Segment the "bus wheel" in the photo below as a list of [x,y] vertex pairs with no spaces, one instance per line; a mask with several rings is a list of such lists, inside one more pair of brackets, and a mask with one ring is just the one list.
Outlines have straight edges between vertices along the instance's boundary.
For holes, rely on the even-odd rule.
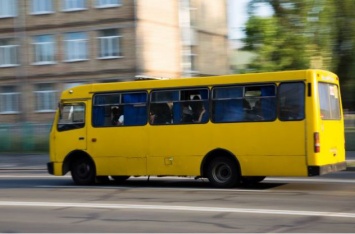
[[72,162],[71,167],[71,173],[73,181],[78,185],[90,185],[95,183],[96,175],[95,168],[93,162],[88,158],[84,157],[80,157]]
[[240,177],[240,173],[239,172],[238,167],[235,162],[231,159],[226,157],[219,157],[213,159],[208,166],[208,172],[207,176],[211,184],[216,187],[221,188],[226,188],[235,187],[239,181]]
[[131,176],[111,176],[114,181],[119,184],[124,182]]
[[242,184],[249,186],[255,185],[256,184],[264,180],[265,178],[265,176],[243,176],[241,179]]

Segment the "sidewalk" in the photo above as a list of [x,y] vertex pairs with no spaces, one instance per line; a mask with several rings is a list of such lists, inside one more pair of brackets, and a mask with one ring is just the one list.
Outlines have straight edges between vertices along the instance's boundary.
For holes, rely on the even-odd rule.
[[[0,170],[22,169],[27,170],[47,170],[46,165],[48,161],[49,163],[49,155],[47,154],[4,154],[0,153]],[[348,168],[347,170],[351,171],[355,171],[355,151],[347,151],[346,156]]]
[[49,162],[49,155],[47,154],[4,154],[0,153],[0,170],[20,169],[29,170],[47,170],[46,165],[47,162]]

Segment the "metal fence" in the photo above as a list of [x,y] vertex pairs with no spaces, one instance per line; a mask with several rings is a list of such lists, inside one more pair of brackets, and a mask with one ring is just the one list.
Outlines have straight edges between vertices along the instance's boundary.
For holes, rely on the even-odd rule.
[[[0,125],[0,152],[48,152],[49,148],[49,134],[52,123],[45,124],[23,123],[18,123],[16,124],[4,124]],[[344,113],[345,121],[345,131],[346,147],[345,145],[347,151],[355,151],[355,113]]]
[[345,112],[344,116],[345,124],[345,132],[346,146],[345,146],[347,151],[355,151],[355,112]]
[[18,123],[19,124],[4,124],[0,125],[0,152],[48,152],[49,146],[49,135],[51,124]]

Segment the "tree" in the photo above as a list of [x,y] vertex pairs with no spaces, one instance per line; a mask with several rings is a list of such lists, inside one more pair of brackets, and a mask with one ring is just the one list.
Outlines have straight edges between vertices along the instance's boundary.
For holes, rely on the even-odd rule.
[[[355,15],[353,12],[355,8],[355,1],[353,0],[278,0],[251,0],[249,4],[249,14],[250,16],[245,28],[246,37],[244,40],[245,45],[243,49],[258,54],[248,67],[249,70],[256,71],[271,71],[312,68],[316,68],[328,70],[335,72],[339,77],[341,86],[343,103],[344,108],[355,111],[355,66],[355,19]],[[272,8],[273,12],[272,16],[267,18],[263,18],[256,16],[256,9],[260,4],[264,4]]]
[[[306,1],[302,0],[287,1],[277,0],[252,0],[249,5],[249,12],[250,16],[245,29],[246,37],[244,41],[245,45],[244,49],[257,53],[258,55],[254,61],[249,65],[249,69],[262,72],[267,71],[304,69],[309,67],[310,60],[309,51],[307,48],[307,40],[305,36],[305,8],[304,6]],[[274,12],[273,16],[266,18],[262,18],[255,15],[255,9],[259,3],[268,4],[272,7]]]
[[336,35],[337,43],[335,47],[335,53],[338,57],[339,61],[336,68],[336,72],[340,78],[340,84],[341,84],[343,104],[344,108],[350,110],[355,111],[355,46],[355,16],[354,12],[355,6],[355,0],[343,0],[337,2],[335,22],[336,22],[337,33]]

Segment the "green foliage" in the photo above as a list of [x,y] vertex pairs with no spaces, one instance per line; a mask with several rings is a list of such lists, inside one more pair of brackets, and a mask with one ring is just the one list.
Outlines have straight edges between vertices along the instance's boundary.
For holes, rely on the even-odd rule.
[[[355,68],[355,13],[354,15],[355,4],[354,0],[279,0],[250,0],[249,7],[249,12],[250,16],[245,28],[246,37],[244,40],[245,45],[243,49],[255,53],[257,56],[249,65],[246,70],[257,72],[313,68],[329,70],[335,72],[340,78],[344,108],[355,110]],[[255,11],[260,4],[265,4],[272,8],[273,12],[272,16],[267,18],[257,17]]]

